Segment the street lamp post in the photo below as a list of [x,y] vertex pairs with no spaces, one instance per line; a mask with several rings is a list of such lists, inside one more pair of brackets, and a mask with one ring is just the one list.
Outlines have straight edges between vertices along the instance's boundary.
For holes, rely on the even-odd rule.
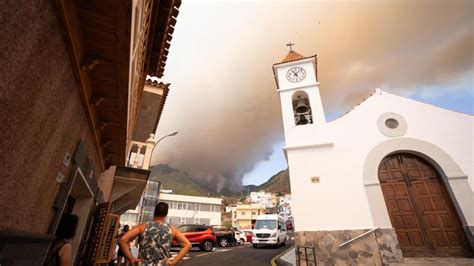
[[[162,137],[157,141],[155,143],[151,151],[151,152],[153,155],[153,151],[157,145],[160,141],[167,137],[174,136],[176,136],[178,133],[178,131],[176,130]],[[152,156],[150,156],[150,161],[151,163]]]
[[[162,140],[168,137],[177,135],[179,133],[176,130],[162,137],[157,141],[156,142],[153,134],[150,134],[150,138],[146,140],[147,150],[146,148],[145,156],[142,167],[142,169],[149,169],[150,167],[151,162],[153,154],[153,152],[158,143]],[[152,146],[151,148],[150,150],[150,146]]]
[[[173,136],[175,136],[179,133],[176,130],[162,137],[155,142],[154,139],[154,135],[151,135],[149,139],[147,141],[147,145],[149,145],[154,142],[152,149],[147,149],[144,160],[143,164],[142,169],[149,169],[153,168],[153,166],[149,167],[153,156],[153,152],[158,143],[162,140],[168,137]],[[143,210],[144,206],[143,205],[143,201],[145,200],[145,196],[148,189],[148,184],[147,184],[143,193],[142,196],[139,207],[138,220],[137,222],[141,222],[141,221],[143,217]]]

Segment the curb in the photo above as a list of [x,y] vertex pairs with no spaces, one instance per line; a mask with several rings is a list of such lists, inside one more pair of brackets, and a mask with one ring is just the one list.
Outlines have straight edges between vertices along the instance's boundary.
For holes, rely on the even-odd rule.
[[294,248],[294,245],[293,245],[291,246],[290,246],[281,253],[275,256],[271,261],[271,265],[274,266],[295,266],[292,264],[287,262],[280,258],[283,256],[287,253],[293,248]]

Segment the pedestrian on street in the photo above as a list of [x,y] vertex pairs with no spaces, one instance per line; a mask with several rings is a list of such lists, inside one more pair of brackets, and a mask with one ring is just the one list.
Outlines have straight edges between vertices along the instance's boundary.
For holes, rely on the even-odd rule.
[[58,227],[55,234],[56,238],[51,245],[45,261],[43,265],[46,266],[72,266],[72,245],[68,240],[72,239],[75,235],[77,226],[79,220],[77,215],[67,214],[62,214]]
[[[124,265],[127,266],[128,266],[128,262],[129,262],[125,256],[123,250],[119,248],[118,252],[117,253],[117,265],[120,266],[121,266],[122,262],[122,258],[125,258],[125,262]],[[129,226],[127,225],[125,225],[121,233],[118,237],[119,240],[125,233],[129,231]],[[128,248],[130,251],[130,243],[128,243]]]
[[[165,219],[168,213],[168,204],[160,201],[155,208],[153,221],[140,224],[129,231],[122,236],[119,241],[119,245],[127,259],[132,263],[139,262],[144,262],[145,265],[161,266],[177,264],[186,254],[190,250],[191,245],[187,238],[176,227],[165,222]],[[139,249],[140,259],[134,258],[127,245],[138,236],[140,236],[139,241]],[[179,243],[182,248],[175,258],[171,258],[171,255],[170,251],[173,241]]]

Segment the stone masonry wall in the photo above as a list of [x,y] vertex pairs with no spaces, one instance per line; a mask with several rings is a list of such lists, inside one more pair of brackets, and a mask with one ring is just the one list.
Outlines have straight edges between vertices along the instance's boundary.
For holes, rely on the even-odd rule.
[[339,245],[368,231],[369,230],[351,230],[329,231],[316,231],[312,232],[304,231],[295,233],[295,246],[306,247],[314,247],[314,254],[312,248],[306,248],[306,254],[304,248],[300,248],[298,253],[298,248],[296,250],[297,263],[302,266],[311,265],[328,265],[384,265],[390,263],[403,262],[403,256],[394,229],[390,228],[383,228],[361,238],[356,240],[350,244],[340,247]]

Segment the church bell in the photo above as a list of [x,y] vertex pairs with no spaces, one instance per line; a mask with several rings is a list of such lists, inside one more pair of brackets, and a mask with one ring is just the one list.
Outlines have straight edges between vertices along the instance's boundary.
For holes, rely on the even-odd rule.
[[308,102],[307,98],[306,100],[300,96],[299,95],[296,101],[296,105],[294,105],[294,112],[295,124],[297,125],[301,125],[312,124],[312,120],[311,109],[308,103]]
[[298,122],[295,124],[300,125],[304,125],[309,123],[310,122],[306,119],[306,115],[302,114],[299,117]]
[[297,104],[295,109],[296,113],[298,113],[299,114],[308,112],[309,108],[308,106],[301,97],[298,96]]

